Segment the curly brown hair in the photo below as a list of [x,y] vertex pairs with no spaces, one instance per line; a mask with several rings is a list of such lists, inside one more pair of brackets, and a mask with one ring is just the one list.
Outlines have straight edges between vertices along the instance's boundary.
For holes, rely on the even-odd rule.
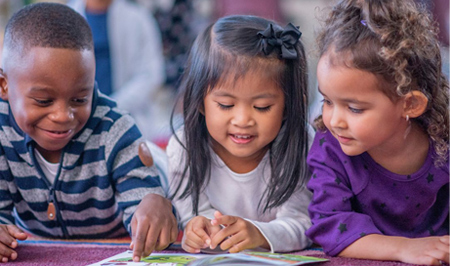
[[[425,7],[418,4],[412,0],[341,0],[333,7],[317,40],[320,58],[330,50],[334,55],[333,60],[338,60],[340,64],[372,73],[379,77],[382,84],[391,86],[380,86],[381,90],[394,102],[412,90],[420,90],[428,99],[428,105],[426,111],[420,116],[414,119],[428,134],[432,141],[437,155],[435,161],[437,165],[445,162],[448,157],[449,145],[449,82],[442,72],[442,63],[439,44],[437,35],[438,31],[436,23],[432,21],[431,16]],[[318,117],[315,122],[317,129],[325,129],[322,119]]]

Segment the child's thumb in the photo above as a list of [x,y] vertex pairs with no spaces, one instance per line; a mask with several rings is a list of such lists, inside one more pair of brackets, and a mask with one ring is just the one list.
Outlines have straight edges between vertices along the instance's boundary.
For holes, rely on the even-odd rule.
[[214,214],[215,219],[217,219],[223,216],[223,214],[219,211],[215,211]]

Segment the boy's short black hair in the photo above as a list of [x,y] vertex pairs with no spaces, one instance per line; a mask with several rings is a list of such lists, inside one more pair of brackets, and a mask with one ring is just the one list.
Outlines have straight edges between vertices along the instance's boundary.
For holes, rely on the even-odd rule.
[[8,50],[13,49],[26,49],[35,47],[64,48],[78,50],[93,50],[93,39],[91,30],[86,20],[78,13],[66,5],[54,3],[44,3],[30,4],[21,9],[13,15],[6,25],[4,41],[4,45]]

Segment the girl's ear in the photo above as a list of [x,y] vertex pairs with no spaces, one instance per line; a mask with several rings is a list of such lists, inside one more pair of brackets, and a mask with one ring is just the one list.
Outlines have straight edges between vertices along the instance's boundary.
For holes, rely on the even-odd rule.
[[199,112],[204,116],[205,116],[204,105],[203,103],[198,109]]
[[0,96],[3,100],[7,101],[8,99],[8,88],[6,76],[5,76],[2,68],[0,68]]
[[407,114],[410,118],[414,118],[418,117],[424,113],[427,109],[428,103],[428,99],[422,92],[417,90],[413,90],[404,96],[404,115],[406,118]]

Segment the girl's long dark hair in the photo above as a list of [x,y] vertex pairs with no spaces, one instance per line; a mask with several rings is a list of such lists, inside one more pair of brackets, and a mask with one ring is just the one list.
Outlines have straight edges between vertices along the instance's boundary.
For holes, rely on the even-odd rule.
[[[277,48],[266,56],[262,50],[261,38],[257,33],[264,30],[271,24],[275,30],[283,30],[277,23],[259,17],[238,15],[221,18],[215,23],[206,28],[196,39],[191,49],[180,87],[183,98],[184,140],[177,140],[185,148],[185,169],[171,197],[177,196],[181,198],[191,197],[193,205],[193,213],[198,214],[199,195],[208,183],[210,179],[211,170],[210,137],[206,127],[205,118],[200,111],[203,107],[204,98],[209,91],[222,82],[228,81],[233,78],[237,80],[250,71],[259,73],[267,77],[272,77],[282,88],[285,98],[285,109],[281,132],[271,144],[270,154],[271,174],[268,186],[260,201],[263,211],[279,206],[288,200],[297,189],[303,189],[309,175],[306,163],[308,147],[307,111],[308,101],[306,57],[303,46],[300,41],[294,46],[297,53],[297,59],[282,59]],[[187,184],[185,190],[180,192],[182,182],[187,177]],[[175,135],[173,116],[172,113],[172,130]]]

